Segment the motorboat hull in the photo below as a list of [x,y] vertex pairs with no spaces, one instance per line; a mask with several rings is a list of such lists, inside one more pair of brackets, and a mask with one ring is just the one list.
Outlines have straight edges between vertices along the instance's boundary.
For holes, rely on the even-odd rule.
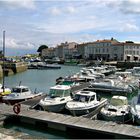
[[52,105],[48,105],[44,106],[46,105],[42,105],[40,106],[44,109],[43,110],[51,112],[56,112],[57,113],[63,111],[65,108],[66,103],[62,103],[60,104]]
[[75,109],[77,110],[72,109],[68,109],[73,116],[79,116],[88,114],[96,109],[98,106],[94,107],[85,109]]
[[69,108],[66,104],[65,108],[70,111],[70,113],[74,116],[79,116],[88,114],[96,110],[96,109],[102,107],[100,106],[105,106],[107,103],[107,99],[105,99],[101,100],[98,104],[91,106],[93,105],[89,105],[89,107],[85,106],[87,107],[79,108],[81,107],[77,108]]
[[109,115],[101,113],[99,115],[101,119],[107,121],[111,121],[119,123],[126,123],[132,120],[131,113],[129,113],[122,115],[124,114],[120,115],[111,115],[107,114]]
[[42,93],[40,94],[36,94],[36,95],[23,98],[14,98],[16,99],[12,98],[10,99],[6,98],[4,99],[3,97],[2,102],[8,104],[9,105],[13,105],[17,103],[25,101],[38,97],[42,95]]
[[72,100],[73,99],[69,96],[66,97],[64,97],[60,98],[62,97],[57,97],[53,99],[53,98],[46,97],[46,98],[41,100],[38,104],[43,110],[51,112],[57,112],[55,113],[63,111],[65,108],[65,106],[67,102]]

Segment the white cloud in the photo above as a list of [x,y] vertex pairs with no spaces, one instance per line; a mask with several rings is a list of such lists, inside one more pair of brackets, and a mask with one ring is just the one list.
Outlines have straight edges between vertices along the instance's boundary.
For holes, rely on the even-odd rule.
[[69,6],[68,8],[67,6],[67,11],[70,13],[75,13],[76,11],[76,10],[73,6]]
[[6,38],[5,42],[5,46],[8,48],[15,48],[19,47],[17,42],[16,39],[12,38]]
[[[15,38],[9,37],[5,39],[5,47],[8,48],[19,49],[23,49],[27,50],[25,49],[29,50],[35,48],[35,45],[33,43],[27,42],[23,42],[20,40],[16,40]],[[1,39],[1,43],[2,45],[2,41]]]
[[103,0],[103,4],[110,7],[111,9],[112,7],[117,9],[126,14],[140,14],[140,7],[139,9],[140,5],[140,0]]
[[55,15],[60,15],[61,14],[61,10],[59,8],[55,7],[54,6],[51,10],[51,14],[57,16]]
[[130,32],[139,31],[139,27],[134,24],[130,23],[125,23],[127,24],[124,24],[120,30],[123,32],[125,31],[126,32]]
[[35,8],[35,4],[34,0],[1,0],[0,3],[1,6],[3,7],[7,7],[13,9],[21,8],[34,9]]

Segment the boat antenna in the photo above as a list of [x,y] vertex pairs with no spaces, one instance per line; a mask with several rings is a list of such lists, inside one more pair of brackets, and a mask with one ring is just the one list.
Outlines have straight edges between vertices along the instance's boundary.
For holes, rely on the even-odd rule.
[[21,80],[19,83],[19,87],[21,84]]
[[5,31],[3,31],[3,92],[5,92],[5,87],[4,89],[5,83]]

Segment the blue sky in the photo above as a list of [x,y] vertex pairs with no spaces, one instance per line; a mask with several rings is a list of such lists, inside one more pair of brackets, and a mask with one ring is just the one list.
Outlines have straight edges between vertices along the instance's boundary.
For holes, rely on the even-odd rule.
[[49,46],[49,47],[53,47],[62,42],[68,41],[69,42],[74,41],[78,43],[94,41],[98,39],[109,39],[113,37],[120,41],[131,40],[135,42],[140,42],[140,0],[55,0],[44,0],[40,1],[34,0],[0,0],[0,28],[1,32],[0,41],[2,47],[2,34],[4,29],[6,32],[6,55],[23,55],[29,53],[36,53],[36,51],[41,44],[45,44]]

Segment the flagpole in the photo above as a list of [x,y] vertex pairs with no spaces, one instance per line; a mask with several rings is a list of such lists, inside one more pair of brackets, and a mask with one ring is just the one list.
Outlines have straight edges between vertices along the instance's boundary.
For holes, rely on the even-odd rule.
[[5,31],[3,31],[3,92],[5,92],[5,87],[4,89],[5,83]]

